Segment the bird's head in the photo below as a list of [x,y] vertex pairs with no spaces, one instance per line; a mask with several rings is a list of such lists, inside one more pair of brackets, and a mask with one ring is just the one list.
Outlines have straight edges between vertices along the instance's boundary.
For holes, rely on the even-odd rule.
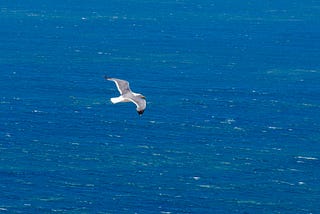
[[137,110],[137,113],[141,116],[144,112],[144,110]]

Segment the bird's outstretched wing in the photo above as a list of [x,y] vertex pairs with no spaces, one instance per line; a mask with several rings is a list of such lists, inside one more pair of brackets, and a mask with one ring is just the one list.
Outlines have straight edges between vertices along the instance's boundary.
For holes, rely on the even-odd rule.
[[145,98],[136,97],[132,97],[128,99],[131,100],[137,107],[136,109],[139,115],[142,115],[146,107],[146,102]]
[[126,94],[126,93],[131,92],[129,85],[129,82],[128,82],[124,80],[113,78],[112,78],[105,76],[105,80],[106,78],[107,80],[115,82],[116,85],[118,90],[119,91],[121,95]]
[[146,100],[144,98],[136,97],[131,97],[129,98],[137,107],[137,111],[140,111],[145,109],[146,107]]

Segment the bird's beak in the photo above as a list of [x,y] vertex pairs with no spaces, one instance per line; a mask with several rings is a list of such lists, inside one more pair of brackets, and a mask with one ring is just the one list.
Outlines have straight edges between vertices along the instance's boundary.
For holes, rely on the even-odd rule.
[[143,96],[140,98],[147,99],[145,98],[147,97]]

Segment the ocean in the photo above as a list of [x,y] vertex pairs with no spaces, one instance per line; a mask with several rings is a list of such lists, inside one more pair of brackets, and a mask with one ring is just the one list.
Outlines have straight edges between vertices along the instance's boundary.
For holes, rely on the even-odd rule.
[[[254,1],[226,0],[201,1],[181,0],[107,0],[78,1],[62,0],[0,0],[0,213],[158,213],[162,214],[189,213],[320,213],[320,2],[315,0]],[[105,75],[130,81],[130,89],[147,97],[147,108],[142,116],[138,116],[133,103],[112,104],[109,99],[119,95],[114,83],[104,80]]]

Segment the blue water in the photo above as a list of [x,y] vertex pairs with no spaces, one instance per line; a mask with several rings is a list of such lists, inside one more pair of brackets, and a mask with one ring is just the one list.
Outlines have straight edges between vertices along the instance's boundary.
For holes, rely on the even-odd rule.
[[[94,0],[80,1],[0,0],[0,213],[249,213],[320,213],[320,4],[318,0],[250,1],[229,0],[203,1]],[[141,93],[147,97],[148,107],[140,118],[132,103],[112,105],[108,99],[119,95],[115,85],[104,79],[104,75],[128,80],[133,91]]]

